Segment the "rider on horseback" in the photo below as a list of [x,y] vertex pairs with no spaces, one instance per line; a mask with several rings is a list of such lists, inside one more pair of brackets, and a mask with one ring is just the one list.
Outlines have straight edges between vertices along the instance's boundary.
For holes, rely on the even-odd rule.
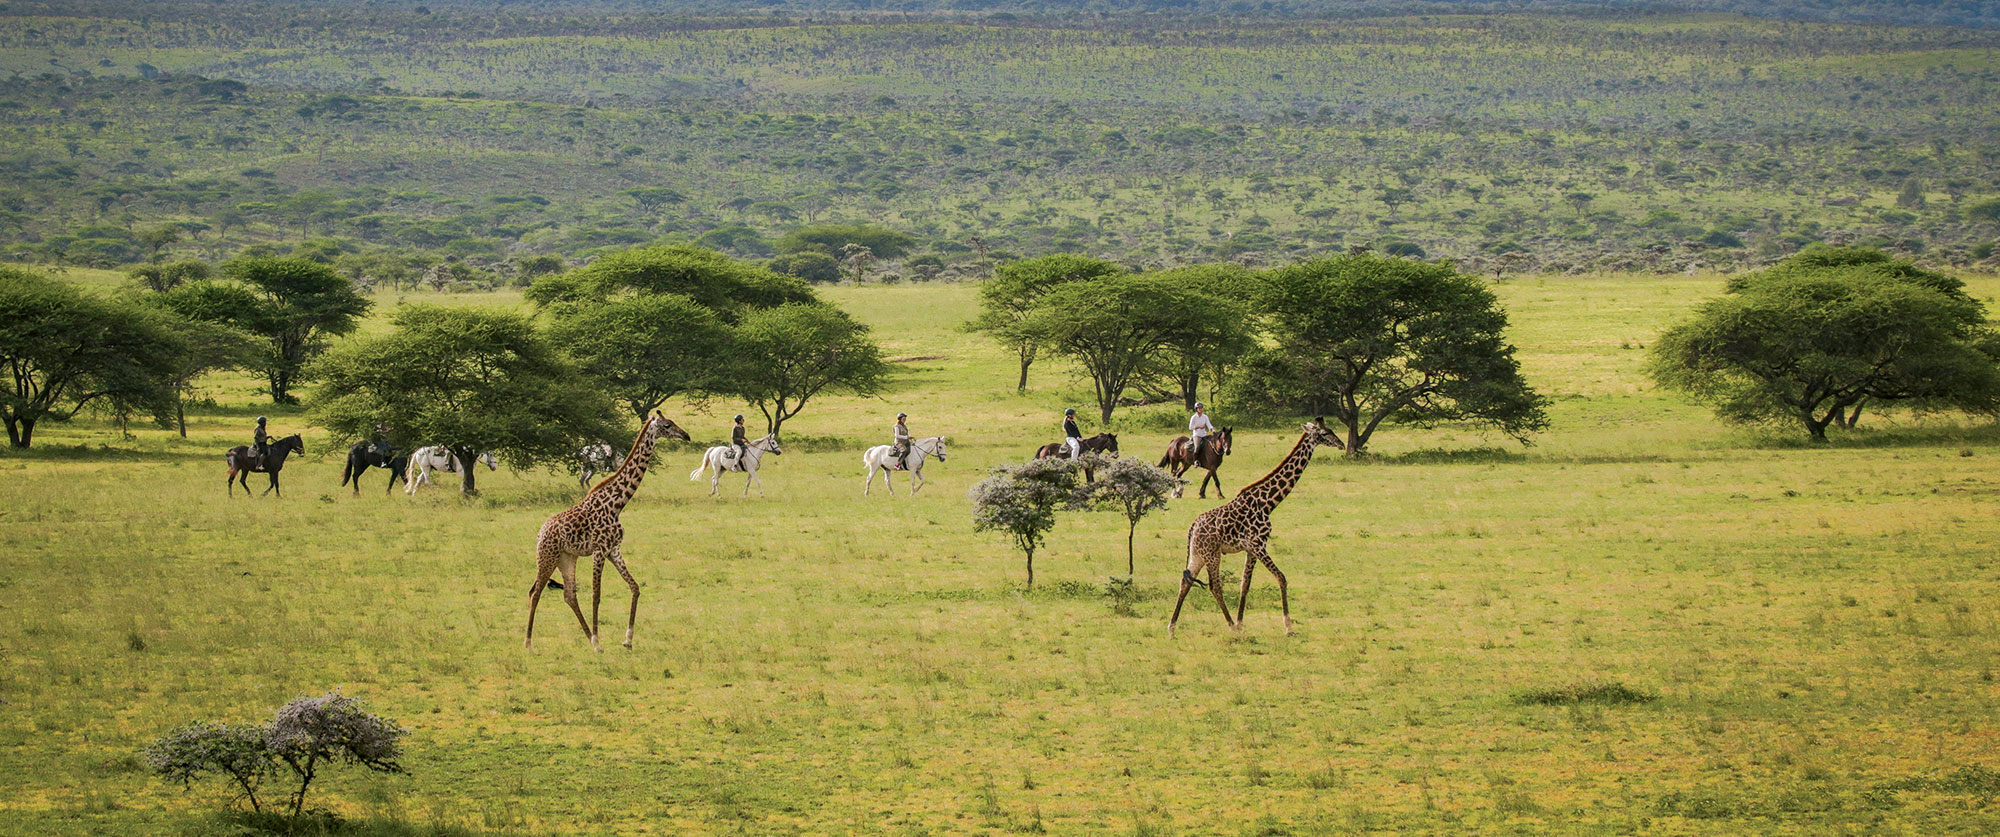
[[374,427],[369,439],[372,449],[386,462],[394,458],[394,450],[391,446],[389,440],[390,433],[389,428],[385,423],[378,422]]
[[1075,408],[1065,408],[1063,426],[1065,436],[1064,441],[1069,450],[1071,460],[1081,460],[1081,434],[1075,419],[1076,413]]
[[747,453],[747,433],[744,423],[744,417],[741,413],[734,416],[734,425],[732,429],[732,445],[735,451],[735,470],[741,470],[743,460]]
[[270,437],[267,432],[266,424],[267,420],[265,416],[258,416],[253,433],[253,440],[252,449],[253,459],[251,469],[256,470],[261,469],[268,451]]
[[907,470],[907,465],[903,460],[909,451],[911,436],[906,423],[907,413],[898,412],[893,430],[894,436],[894,442],[890,455],[893,467],[899,470]]
[[1214,427],[1205,411],[1205,404],[1196,401],[1193,414],[1188,424],[1192,441],[1189,458],[1196,463],[1200,463],[1207,446],[1207,437],[1214,432]]

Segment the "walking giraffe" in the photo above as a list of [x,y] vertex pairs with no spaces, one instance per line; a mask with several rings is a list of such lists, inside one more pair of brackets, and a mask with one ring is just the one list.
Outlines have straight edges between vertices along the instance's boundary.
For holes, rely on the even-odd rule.
[[[1194,574],[1198,570],[1205,571],[1208,587],[1230,628],[1240,631],[1254,566],[1261,561],[1279,584],[1287,636],[1294,632],[1289,613],[1286,579],[1265,549],[1271,532],[1270,513],[1296,485],[1318,445],[1345,446],[1318,418],[1302,427],[1302,436],[1291,452],[1265,477],[1239,490],[1239,494],[1227,502],[1198,516],[1188,533],[1188,563],[1184,569],[1180,593],[1170,620],[1169,633],[1173,637],[1184,600],[1192,586],[1199,583]],[[1220,587],[1219,563],[1222,555],[1241,551],[1247,553],[1236,617],[1232,620]]]
[[[631,602],[624,647],[631,648],[639,589],[621,556],[623,529],[618,517],[643,480],[659,436],[664,435],[687,441],[690,435],[657,412],[644,424],[622,466],[594,487],[574,506],[551,517],[540,529],[537,539],[538,574],[531,588],[525,647],[531,648],[534,618],[539,599],[553,572],[561,570],[564,599],[576,615],[594,650],[600,650],[597,630],[604,564],[607,557],[630,588]],[[585,624],[577,598],[575,575],[577,557],[594,555],[593,584],[593,610],[589,624]]]

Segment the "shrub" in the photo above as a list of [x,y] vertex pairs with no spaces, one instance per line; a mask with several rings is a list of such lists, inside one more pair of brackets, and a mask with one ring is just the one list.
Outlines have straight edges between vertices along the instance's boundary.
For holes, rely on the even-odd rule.
[[300,697],[280,707],[271,723],[264,726],[232,725],[198,721],[174,730],[141,750],[141,755],[160,777],[187,785],[203,775],[214,774],[234,781],[257,812],[262,810],[256,791],[264,780],[280,774],[279,765],[289,769],[298,783],[291,795],[290,817],[301,815],[307,793],[319,770],[329,764],[356,764],[379,772],[402,773],[400,741],[406,731],[396,723],[364,711],[358,702],[335,691],[319,697]]

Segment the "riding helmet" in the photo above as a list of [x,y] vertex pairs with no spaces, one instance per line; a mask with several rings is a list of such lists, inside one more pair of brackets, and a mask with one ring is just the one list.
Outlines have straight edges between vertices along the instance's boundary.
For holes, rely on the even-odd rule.
[[744,416],[742,414],[738,414],[734,416],[734,421],[740,421],[744,420]]
[[898,420],[907,418],[907,413],[899,412],[897,416]]
[[1197,401],[1194,405],[1194,409],[1199,410],[1205,409],[1205,403]]
[[1076,413],[1075,408],[1067,408],[1064,413],[1066,416],[1075,415]]

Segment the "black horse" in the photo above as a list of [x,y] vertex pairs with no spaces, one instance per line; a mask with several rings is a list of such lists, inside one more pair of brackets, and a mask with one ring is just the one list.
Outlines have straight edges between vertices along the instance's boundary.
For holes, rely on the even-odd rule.
[[[1217,471],[1223,462],[1223,458],[1230,454],[1233,446],[1232,427],[1223,427],[1219,433],[1210,435],[1200,458],[1196,460],[1194,443],[1190,436],[1180,436],[1170,442],[1166,452],[1158,463],[1160,468],[1170,468],[1173,475],[1178,478],[1192,468],[1199,467],[1207,471],[1199,487],[1199,496],[1204,498],[1207,485],[1212,479],[1217,489],[1219,499],[1224,497]],[[1179,498],[1185,488],[1184,484],[1176,486],[1173,496]]]
[[[1116,435],[1111,433],[1101,433],[1095,436],[1080,439],[1079,446],[1083,453],[1104,453],[1115,456],[1119,451]],[[1062,441],[1045,445],[1038,449],[1034,459],[1055,458],[1067,459],[1070,455],[1068,445]],[[1087,481],[1094,481],[1094,470],[1086,461],[1085,472]]]
[[235,484],[240,481],[249,496],[248,475],[251,471],[269,473],[270,485],[263,493],[268,494],[276,491],[281,498],[283,493],[279,487],[279,474],[288,455],[293,453],[304,454],[304,448],[300,436],[294,434],[269,443],[264,461],[252,468],[253,457],[249,446],[238,446],[229,450],[224,456],[229,469],[227,483],[232,497]]
[[360,475],[371,466],[391,471],[391,479],[386,488],[390,490],[405,479],[408,465],[408,454],[387,456],[372,443],[362,442],[351,446],[342,475],[341,485],[347,486],[351,478],[353,485],[353,495],[358,496]]

